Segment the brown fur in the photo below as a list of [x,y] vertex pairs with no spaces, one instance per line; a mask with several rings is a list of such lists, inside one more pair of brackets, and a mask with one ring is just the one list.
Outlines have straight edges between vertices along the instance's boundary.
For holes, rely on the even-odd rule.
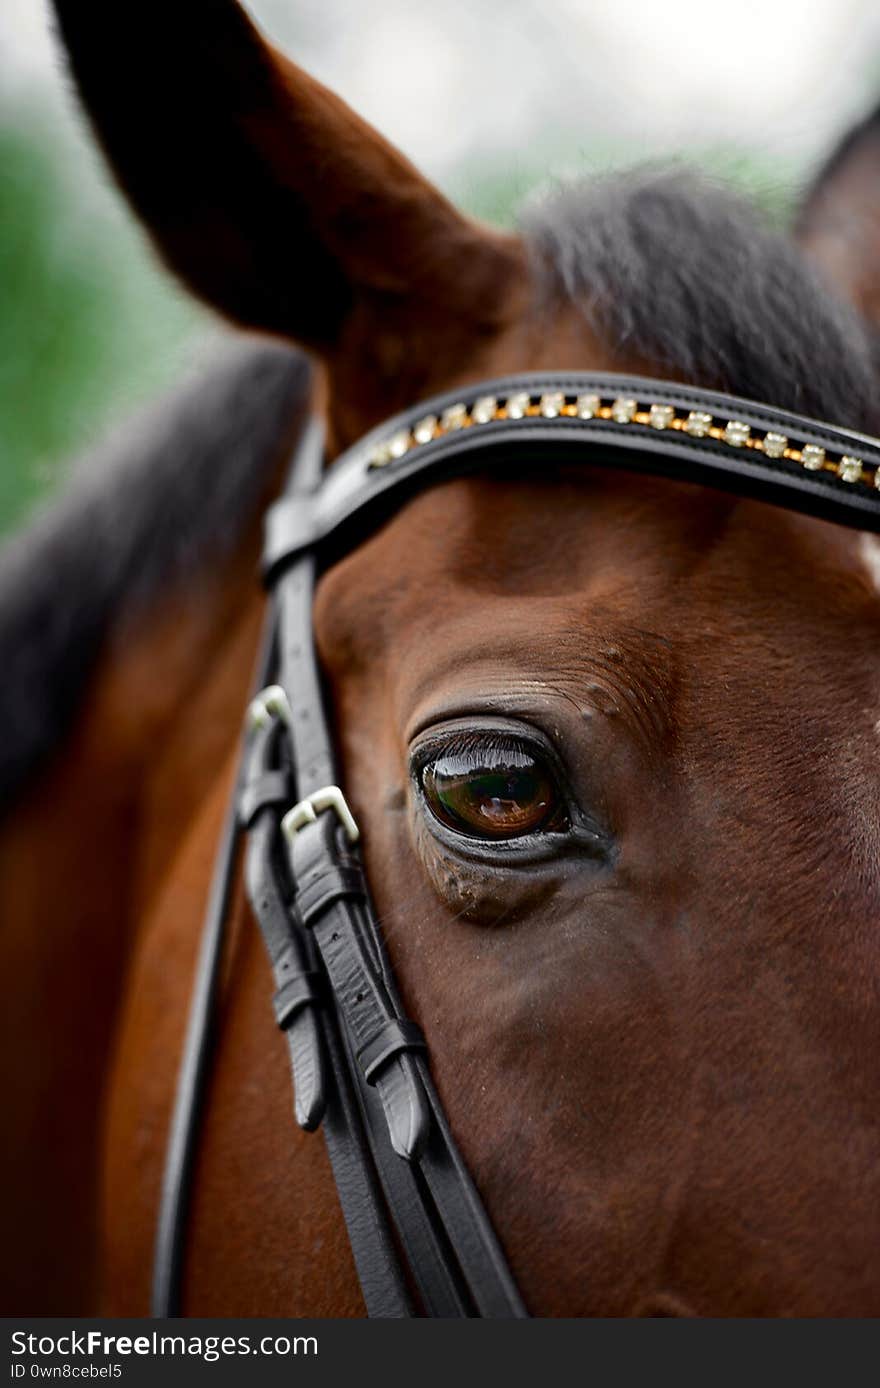
[[[449,1116],[532,1311],[540,1315],[869,1315],[878,1313],[877,945],[878,604],[853,536],[816,522],[668,482],[585,470],[525,480],[467,479],[424,493],[322,580],[314,618],[335,704],[345,783],[365,831],[366,862],[395,968],[412,1011],[423,1024]],[[11,1019],[32,1179],[15,1190],[33,1259],[5,1299],[7,1310],[145,1312],[164,1141],[197,941],[262,605],[248,581],[253,540],[194,617],[175,623],[174,593],[127,655],[109,652],[87,711],[62,757],[21,806],[3,844],[6,941],[26,979]],[[295,265],[303,208],[277,196],[292,187],[309,202],[308,233],[322,247],[313,278],[327,272],[333,345],[324,345],[334,437],[343,442],[413,395],[511,368],[652,366],[614,361],[571,311],[542,316],[519,244],[469,227],[392,152],[303,75],[244,45],[272,92],[255,130],[264,211],[284,205]],[[185,1304],[188,1313],[353,1315],[362,1308],[321,1142],[294,1128],[282,1041],[271,1024],[268,977],[255,927],[239,898],[227,959],[218,1044],[188,1235]],[[405,768],[407,741],[426,721],[487,708],[535,721],[558,744],[582,801],[604,820],[618,848],[613,868],[569,857],[526,871],[494,869],[438,847],[414,801]],[[119,173],[170,259],[223,306],[254,321],[262,300],[243,283],[254,269],[215,264],[206,284],[179,245],[192,237],[183,178],[166,150],[167,194],[156,201],[126,119],[125,94],[93,54],[115,7],[58,4],[83,89]],[[182,18],[179,51],[155,1],[126,8],[126,22],[170,45],[198,103],[197,83],[234,86],[242,33],[234,6],[213,5],[216,68],[206,78],[187,45],[199,31]],[[346,236],[345,180],[368,170],[376,234]],[[226,219],[243,204],[232,159],[206,244],[223,247]],[[316,342],[311,319],[256,320]],[[51,1036],[48,1063],[21,1041]],[[233,98],[221,128],[242,139]],[[291,144],[288,126],[291,110],[309,139]],[[40,1297],[50,1247],[60,1251]],[[95,1117],[106,1098],[100,1156]]]

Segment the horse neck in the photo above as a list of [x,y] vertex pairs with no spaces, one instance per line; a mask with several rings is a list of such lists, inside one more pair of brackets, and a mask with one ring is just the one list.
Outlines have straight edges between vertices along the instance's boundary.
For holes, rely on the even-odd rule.
[[[13,983],[4,1009],[3,1090],[10,1105],[10,1142],[3,1145],[8,1187],[40,1194],[8,1203],[9,1237],[20,1250],[13,1291],[24,1303],[84,1312],[94,1308],[100,1117],[127,967],[147,941],[153,901],[172,872],[176,848],[226,772],[246,698],[263,605],[254,577],[260,537],[252,530],[222,574],[204,576],[190,593],[170,595],[109,642],[61,752],[19,799],[0,832],[0,973]],[[194,898],[192,908],[177,919],[179,934],[197,938],[200,905]],[[42,1254],[47,1245],[58,1251],[49,1265]],[[168,1057],[172,1079],[177,1057]]]

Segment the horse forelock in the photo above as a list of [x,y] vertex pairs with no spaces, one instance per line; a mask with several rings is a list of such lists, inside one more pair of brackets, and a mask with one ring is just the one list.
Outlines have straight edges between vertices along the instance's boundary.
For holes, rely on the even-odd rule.
[[692,169],[677,166],[633,171],[562,186],[524,210],[522,223],[537,281],[548,306],[571,303],[612,353],[650,362],[664,374],[869,432],[878,432],[876,339],[863,318],[835,293],[788,235],[774,229],[756,204],[723,184]]

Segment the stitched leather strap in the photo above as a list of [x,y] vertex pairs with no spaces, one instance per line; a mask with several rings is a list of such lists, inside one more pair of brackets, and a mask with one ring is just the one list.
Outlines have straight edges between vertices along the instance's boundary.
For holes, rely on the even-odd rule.
[[[561,464],[602,466],[697,482],[805,512],[842,524],[874,531],[880,529],[880,491],[872,485],[873,470],[880,466],[880,440],[755,402],[684,385],[611,373],[540,373],[505,377],[435,396],[379,426],[333,463],[316,495],[289,494],[267,513],[264,572],[268,582],[299,553],[323,549],[332,557],[362,542],[393,510],[418,491],[464,473],[546,465],[548,459]],[[704,414],[723,425],[731,421],[744,424],[761,441],[768,431],[788,441],[822,448],[835,458],[854,456],[863,463],[868,481],[849,481],[827,469],[812,470],[784,456],[773,458],[757,448],[732,446],[710,434],[692,435],[685,430],[597,417],[528,415],[518,419],[496,419],[443,433],[423,444],[416,444],[413,429],[428,417],[440,419],[451,406],[488,399],[505,400],[515,394],[528,395],[538,412],[540,398],[560,394],[571,401],[597,394],[604,402],[631,399],[641,406],[669,405],[682,419],[691,412]],[[409,434],[412,446],[380,468],[370,463],[382,441]]]
[[362,871],[357,864],[322,863],[306,879],[299,882],[295,898],[296,911],[303,926],[307,927],[315,925],[322,915],[337,902],[348,897],[365,897],[366,889]]

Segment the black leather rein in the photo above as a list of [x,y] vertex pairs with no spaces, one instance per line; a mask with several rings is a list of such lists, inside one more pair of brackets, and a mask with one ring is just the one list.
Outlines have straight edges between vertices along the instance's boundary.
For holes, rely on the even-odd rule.
[[468,471],[588,464],[709,484],[866,530],[880,531],[880,441],[768,407],[670,383],[608,375],[562,373],[511,377],[440,396],[380,427],[324,471],[320,429],[310,425],[296,452],[288,491],[269,513],[264,567],[271,594],[256,696],[250,707],[236,795],[227,818],[207,910],[166,1161],[154,1267],[153,1315],[177,1315],[191,1175],[209,1066],[226,918],[244,832],[246,888],[274,970],[276,1021],[288,1039],[297,1122],[308,1131],[322,1126],[369,1316],[521,1317],[527,1315],[497,1239],[455,1143],[430,1075],[425,1038],[403,1011],[360,863],[357,826],[339,788],[312,633],[312,604],[317,568],[355,547],[412,493]]

